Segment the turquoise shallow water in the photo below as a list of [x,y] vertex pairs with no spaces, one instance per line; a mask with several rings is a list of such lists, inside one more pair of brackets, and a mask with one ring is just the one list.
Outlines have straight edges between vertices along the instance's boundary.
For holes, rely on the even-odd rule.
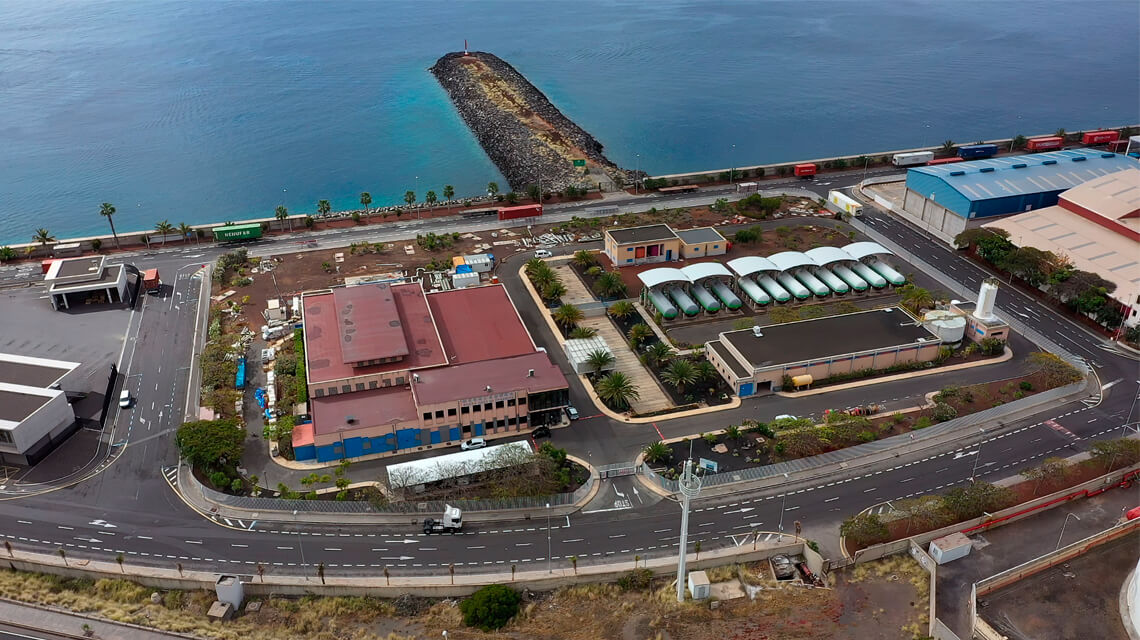
[[426,69],[444,52],[461,48],[463,39],[514,64],[562,110],[606,145],[608,157],[622,165],[662,173],[846,153],[1068,128],[1073,130],[1140,121],[1136,48],[1140,11],[1136,2],[906,2],[895,0],[780,2],[396,2],[392,1],[292,2],[6,0],[0,4],[0,241],[26,242],[38,226],[62,236],[106,232],[98,203],[115,202],[119,230],[149,230],[157,220],[201,222],[269,215],[277,204],[310,212],[321,197],[347,209],[367,189],[377,204],[397,202],[408,188],[420,194],[450,182],[459,194],[481,192],[489,180],[502,181]]

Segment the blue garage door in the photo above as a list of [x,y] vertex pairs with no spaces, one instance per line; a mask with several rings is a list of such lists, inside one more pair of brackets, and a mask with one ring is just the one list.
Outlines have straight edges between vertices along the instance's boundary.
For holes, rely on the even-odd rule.
[[750,383],[745,383],[740,386],[739,395],[741,397],[745,397],[753,395],[755,392],[755,387],[754,383],[748,382]]

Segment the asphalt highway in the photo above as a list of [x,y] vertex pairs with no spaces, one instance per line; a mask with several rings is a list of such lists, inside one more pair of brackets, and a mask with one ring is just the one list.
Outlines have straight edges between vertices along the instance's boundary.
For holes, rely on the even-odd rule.
[[[0,535],[19,549],[65,550],[68,557],[110,559],[121,552],[133,563],[251,574],[261,563],[271,573],[314,575],[316,564],[323,563],[330,574],[370,574],[389,566],[393,575],[443,572],[453,563],[457,572],[491,572],[568,566],[570,556],[578,556],[580,565],[676,553],[679,517],[677,504],[648,492],[632,477],[604,482],[603,499],[568,517],[467,526],[462,534],[425,536],[414,525],[383,527],[294,527],[250,520],[232,528],[213,523],[182,504],[160,472],[177,460],[171,436],[185,410],[194,322],[200,280],[189,275],[221,250],[190,247],[134,258],[140,268],[160,267],[174,288],[147,299],[139,309],[138,329],[128,337],[126,383],[139,398],[131,409],[115,417],[114,457],[105,470],[85,481],[44,494],[0,503]],[[946,490],[975,476],[991,479],[1012,475],[1045,457],[1085,449],[1092,440],[1117,436],[1137,394],[1137,363],[1105,347],[1104,341],[1009,287],[999,293],[998,307],[1089,360],[1106,389],[1096,406],[1074,403],[1043,412],[982,436],[982,442],[940,453],[903,457],[851,479],[791,484],[772,490],[696,501],[690,527],[690,544],[700,540],[703,549],[753,544],[790,531],[798,519],[807,538],[831,539],[841,518],[887,500]],[[652,439],[648,425],[624,425],[600,416],[575,422],[570,435],[556,434],[556,444],[605,462],[616,438],[625,453]],[[987,273],[888,215],[871,211],[867,221],[968,287],[975,288]],[[675,433],[692,433],[751,414],[761,418],[787,411],[798,400],[748,399],[734,417],[717,414],[697,419],[662,422],[661,427]],[[397,231],[320,232],[320,246],[408,236],[408,230],[476,230],[472,225],[444,220],[406,223]],[[895,394],[876,388],[887,399],[907,398],[940,385],[919,380]],[[858,182],[860,171],[830,183],[790,183],[823,191]],[[251,253],[296,251],[295,242],[272,241],[254,246]],[[691,195],[659,199],[651,206],[696,204]],[[556,213],[567,218],[604,204],[593,202]],[[697,199],[707,202],[718,195],[702,192]]]

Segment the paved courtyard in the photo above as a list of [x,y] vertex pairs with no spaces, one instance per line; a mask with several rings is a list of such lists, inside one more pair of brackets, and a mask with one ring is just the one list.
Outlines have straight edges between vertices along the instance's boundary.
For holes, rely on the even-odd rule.
[[634,412],[643,413],[661,410],[673,406],[671,401],[664,391],[659,387],[654,377],[640,362],[637,356],[628,346],[624,338],[607,317],[587,318],[580,322],[579,326],[595,328],[610,348],[615,357],[615,370],[625,373],[637,387],[641,397],[631,403]]

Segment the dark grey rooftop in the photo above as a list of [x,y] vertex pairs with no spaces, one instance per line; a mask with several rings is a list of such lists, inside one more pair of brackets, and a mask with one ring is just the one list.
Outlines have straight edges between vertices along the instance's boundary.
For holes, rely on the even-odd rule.
[[699,228],[684,230],[678,230],[674,233],[686,244],[691,244],[722,241],[726,239],[716,230],[710,227]]
[[87,257],[75,258],[62,260],[58,273],[58,278],[66,278],[84,275],[87,275],[93,278],[100,274],[100,270],[104,260],[104,256],[89,256]]
[[51,292],[57,292],[75,290],[81,290],[111,283],[112,284],[117,281],[119,272],[124,268],[122,264],[118,264],[103,268],[101,273],[96,277],[82,281],[62,282],[56,281],[52,283]]
[[0,383],[5,383],[36,387],[46,388],[68,373],[68,369],[0,360]]
[[39,395],[27,394],[19,392],[0,390],[0,419],[15,422],[21,422],[49,401],[50,397]]
[[739,377],[744,378],[752,375],[752,372],[745,369],[736,357],[730,354],[720,340],[707,342],[707,347],[711,349],[718,354],[723,362],[727,363],[734,373]]
[[674,239],[679,236],[667,225],[661,224],[613,230],[607,231],[619,245],[641,243]]
[[911,344],[922,338],[937,340],[936,336],[922,326],[915,326],[916,320],[898,307],[890,307],[891,311],[878,310],[762,327],[763,337],[756,337],[750,329],[722,333],[722,340],[727,341],[757,369],[818,359]]

